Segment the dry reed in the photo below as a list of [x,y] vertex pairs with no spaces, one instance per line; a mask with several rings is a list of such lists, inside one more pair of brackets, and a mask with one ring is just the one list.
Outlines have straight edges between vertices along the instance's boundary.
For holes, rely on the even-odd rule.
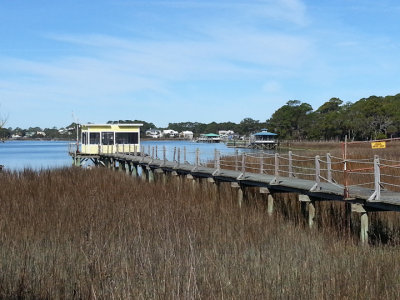
[[133,179],[125,174],[102,169],[85,170],[73,168],[35,172],[28,170],[18,173],[1,173],[0,206],[0,298],[21,299],[208,299],[212,298],[255,299],[392,298],[399,298],[400,260],[397,247],[359,247],[348,238],[338,238],[330,227],[311,231],[283,220],[279,213],[268,218],[262,201],[251,195],[247,204],[239,208],[234,194],[228,185],[222,184],[219,195],[205,182],[195,186],[179,184],[171,179],[166,185],[148,183]]

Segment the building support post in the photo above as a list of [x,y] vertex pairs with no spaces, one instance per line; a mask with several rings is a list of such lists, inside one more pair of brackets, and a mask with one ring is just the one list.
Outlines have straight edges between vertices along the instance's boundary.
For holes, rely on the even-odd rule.
[[190,174],[189,174],[187,175],[186,176],[186,180],[190,182],[189,183],[193,191],[196,189],[196,183],[197,183],[195,178]]
[[131,169],[131,162],[127,161],[125,163],[125,173],[128,175],[130,175]]
[[211,189],[212,197],[213,197],[217,200],[219,200],[219,196],[220,192],[219,187],[219,182],[213,178],[209,177],[208,179],[207,177],[208,186],[212,188]]
[[118,170],[121,172],[126,172],[125,163],[125,162],[120,160],[118,163]]
[[77,167],[80,167],[81,165],[81,158],[76,156],[75,156],[73,161],[73,165]]
[[132,163],[131,166],[130,170],[131,174],[131,176],[136,178],[138,175],[137,169],[137,165],[136,165]]
[[270,192],[268,188],[260,188],[260,192],[261,196],[265,199],[266,197],[267,207],[267,212],[269,216],[272,216],[274,211],[274,199]]
[[141,166],[141,179],[144,181],[146,181],[147,177],[147,172],[146,168],[142,165]]
[[239,207],[242,207],[243,202],[246,200],[245,186],[236,182],[232,182],[231,185],[231,186],[235,191],[236,189],[237,199]]
[[368,228],[369,230],[368,216],[367,212],[361,214],[361,225],[360,238],[362,245],[368,245]]
[[153,183],[154,181],[154,173],[152,169],[151,170],[150,166],[147,166],[146,169],[147,169],[148,177],[148,181],[149,183]]
[[353,204],[351,205],[352,209],[352,212],[355,212],[360,214],[360,241],[362,246],[367,246],[368,244],[368,235],[369,225],[368,214],[364,207],[360,204]]
[[175,183],[177,188],[177,192],[180,192],[181,186],[181,179],[179,174],[175,171],[171,172],[171,174],[174,178]]
[[308,195],[301,195],[300,193],[299,198],[300,203],[301,201],[301,209],[303,214],[307,219],[307,221],[309,228],[313,228],[314,226],[314,221],[316,212],[315,207],[315,202],[310,199]]

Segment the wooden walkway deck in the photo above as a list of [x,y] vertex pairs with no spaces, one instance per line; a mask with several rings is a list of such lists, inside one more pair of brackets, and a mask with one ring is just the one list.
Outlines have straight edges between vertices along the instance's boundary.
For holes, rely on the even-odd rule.
[[[314,202],[319,201],[341,201],[347,203],[351,210],[361,214],[361,240],[365,242],[368,237],[368,224],[367,213],[373,211],[400,211],[400,192],[394,190],[390,191],[382,188],[381,173],[381,166],[388,168],[376,157],[370,162],[371,166],[362,170],[373,170],[369,174],[374,179],[368,184],[350,185],[338,184],[332,178],[332,172],[341,172],[332,168],[332,162],[328,155],[326,161],[322,161],[319,156],[315,156],[315,166],[311,173],[316,175],[312,180],[299,178],[300,170],[296,173],[292,170],[296,168],[291,152],[285,159],[289,162],[284,165],[279,163],[280,156],[276,154],[269,157],[273,159],[272,163],[266,162],[265,157],[253,157],[253,161],[246,166],[244,156],[234,159],[234,163],[229,166],[227,160],[223,158],[216,152],[215,159],[205,164],[200,164],[200,160],[197,154],[195,163],[188,163],[185,158],[181,163],[179,155],[177,160],[174,151],[174,157],[172,161],[166,159],[165,150],[163,160],[153,153],[145,155],[143,150],[141,154],[125,153],[112,154],[100,153],[95,155],[75,154],[71,153],[75,162],[90,159],[97,165],[102,165],[130,173],[138,176],[140,170],[149,180],[154,179],[154,172],[184,176],[189,176],[194,179],[199,178],[205,178],[214,183],[228,182],[233,187],[243,190],[248,187],[259,187],[261,192],[271,195],[275,193],[284,192],[296,193],[303,196],[298,199],[312,206],[309,210],[309,224],[312,225],[315,211]],[[352,172],[356,174],[360,169],[350,170],[350,163],[361,163],[348,160],[346,173]],[[323,169],[319,166],[323,162],[328,166]],[[395,175],[390,175],[395,182],[399,181]],[[387,184],[395,188],[399,188],[395,183]],[[392,164],[397,168],[399,164]],[[303,156],[300,161],[305,161]],[[242,158],[241,164],[238,158]]]

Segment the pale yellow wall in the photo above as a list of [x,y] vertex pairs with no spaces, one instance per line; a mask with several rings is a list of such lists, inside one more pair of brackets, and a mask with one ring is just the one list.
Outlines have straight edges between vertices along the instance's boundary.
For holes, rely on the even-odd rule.
[[114,125],[94,126],[90,126],[82,125],[81,129],[83,130],[81,131],[96,132],[112,131],[119,132],[139,132],[140,128],[139,126],[123,126],[119,127],[118,125]]
[[109,124],[105,125],[81,125],[82,132],[138,132],[138,143],[134,144],[118,145],[118,150],[115,145],[100,145],[100,149],[98,144],[81,144],[81,153],[92,154],[98,154],[99,152],[104,153],[127,152],[131,152],[131,153],[135,152],[135,146],[137,152],[140,152],[140,126],[120,126],[117,124]]

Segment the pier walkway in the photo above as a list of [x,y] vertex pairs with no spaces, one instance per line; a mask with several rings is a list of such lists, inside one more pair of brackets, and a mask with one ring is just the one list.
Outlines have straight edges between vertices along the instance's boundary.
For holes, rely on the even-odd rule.
[[170,175],[184,177],[193,181],[200,179],[206,179],[217,187],[219,183],[227,182],[238,191],[238,199],[241,204],[245,193],[245,189],[249,187],[260,187],[260,193],[267,195],[268,212],[272,214],[273,206],[273,194],[281,192],[297,193],[308,214],[308,224],[312,226],[315,215],[314,202],[319,201],[341,201],[346,203],[346,210],[361,215],[361,227],[360,238],[364,244],[368,238],[368,212],[377,211],[400,211],[400,162],[380,159],[377,155],[370,159],[353,160],[334,157],[328,153],[325,157],[297,155],[289,151],[288,154],[252,153],[246,153],[224,156],[219,151],[215,151],[213,159],[202,161],[200,151],[196,150],[194,162],[188,162],[186,158],[186,149],[173,149],[173,158],[167,161],[166,148],[158,149],[153,147],[146,150],[143,146],[139,153],[103,153],[99,147],[99,154],[89,155],[70,152],[76,165],[80,165],[82,161],[91,160],[96,164],[126,172],[134,176],[140,176],[152,182],[158,175],[165,176]]

